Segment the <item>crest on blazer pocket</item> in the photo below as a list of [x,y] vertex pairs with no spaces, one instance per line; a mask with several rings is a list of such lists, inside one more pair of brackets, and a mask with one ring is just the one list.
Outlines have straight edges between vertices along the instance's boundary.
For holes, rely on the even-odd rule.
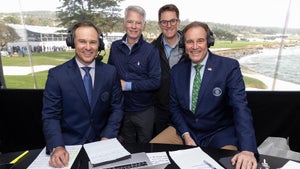
[[221,88],[217,87],[214,88],[212,94],[213,92],[213,95],[218,97],[219,96],[223,93],[222,92]]
[[109,92],[105,92],[101,94],[101,101],[105,102],[109,100],[109,96],[110,96]]

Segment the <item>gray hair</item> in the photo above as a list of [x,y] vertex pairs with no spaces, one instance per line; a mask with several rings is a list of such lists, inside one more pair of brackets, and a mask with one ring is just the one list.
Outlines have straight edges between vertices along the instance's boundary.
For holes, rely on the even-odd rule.
[[128,6],[125,10],[125,15],[124,22],[126,19],[129,11],[133,11],[139,13],[143,18],[144,23],[146,19],[146,14],[145,10],[141,7],[136,5],[130,5],[132,6]]

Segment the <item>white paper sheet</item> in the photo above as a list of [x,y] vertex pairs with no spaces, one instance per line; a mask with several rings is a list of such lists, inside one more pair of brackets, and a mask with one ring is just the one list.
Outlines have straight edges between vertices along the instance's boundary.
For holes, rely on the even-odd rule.
[[97,165],[115,161],[116,160],[121,159],[125,157],[130,157],[131,154],[124,148],[116,138],[112,138],[112,139],[105,140],[89,143],[83,145],[84,148],[89,158],[92,165]]
[[300,163],[299,162],[295,162],[295,161],[290,160],[280,169],[300,169]]
[[[49,166],[50,155],[47,155],[46,152],[46,147],[45,147],[36,158],[30,165],[27,169],[54,169],[53,167]],[[72,146],[67,146],[65,147],[66,149],[69,153],[69,162],[67,167],[61,168],[64,169],[70,169],[72,166],[76,158],[79,153],[82,146],[83,145],[70,145]]]
[[[169,151],[169,153],[171,157],[180,168],[197,169],[213,169],[211,168],[220,169],[225,169],[220,165],[212,158],[207,154],[199,147],[197,147],[188,149],[173,151]],[[209,163],[210,165],[206,164]]]

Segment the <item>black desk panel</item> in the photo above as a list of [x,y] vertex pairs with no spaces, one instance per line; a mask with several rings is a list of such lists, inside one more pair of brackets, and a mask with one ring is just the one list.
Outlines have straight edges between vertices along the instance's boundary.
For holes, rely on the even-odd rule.
[[[45,146],[45,142],[43,133],[41,115],[42,105],[43,89],[1,89],[0,92],[0,152],[4,153],[15,152],[30,149],[39,149]],[[247,91],[247,97],[250,109],[252,109],[254,126],[256,134],[257,145],[260,145],[268,136],[289,138],[289,145],[292,151],[300,152],[300,137],[299,133],[300,109],[300,91]]]
[[[183,149],[192,148],[189,146],[180,145],[158,144],[122,144],[130,153],[145,152],[158,152],[179,150]],[[31,163],[38,155],[41,151],[41,149],[36,149],[34,150],[30,150],[28,155],[22,158],[12,169],[24,169],[28,167]],[[223,157],[233,156],[237,151],[224,150],[207,148],[203,148],[201,149],[211,156],[215,161],[219,162],[219,159]],[[260,158],[260,164],[265,159],[268,164],[270,165],[271,169],[279,168],[283,166],[289,159],[285,159],[276,157],[261,155]],[[79,154],[72,167],[72,169],[88,169],[87,160],[88,162],[87,156],[85,152],[83,147]],[[14,152],[12,153],[8,153],[0,155],[0,164],[8,163],[23,152]],[[169,156],[169,160],[171,161],[171,164],[167,166],[167,169],[175,169],[179,168]]]

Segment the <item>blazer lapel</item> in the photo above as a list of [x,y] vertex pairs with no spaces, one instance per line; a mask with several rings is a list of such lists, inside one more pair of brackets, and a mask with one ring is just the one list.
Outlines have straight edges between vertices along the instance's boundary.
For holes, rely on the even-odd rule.
[[184,108],[188,110],[190,109],[190,84],[191,78],[190,80],[191,76],[191,62],[189,62],[184,66],[188,67],[182,70],[186,70],[181,72],[185,75],[182,76],[180,76],[185,78],[183,79],[182,79],[184,84],[183,87],[184,89],[181,91],[185,91],[184,94],[184,99],[183,99],[185,103],[183,104],[187,107]]
[[107,81],[104,79],[108,76],[107,75],[106,76],[103,68],[102,70],[102,67],[101,62],[96,61],[95,68],[95,74],[94,87],[92,97],[92,104],[91,106],[92,112],[99,98],[101,93],[101,89],[103,89],[103,87],[104,83],[102,82]]
[[[198,100],[200,100],[200,101],[197,102],[197,107],[198,107],[201,100],[202,99],[204,99],[205,95],[206,91],[207,93],[207,88],[210,84],[210,83],[214,77],[214,72],[216,63],[215,62],[214,58],[210,52],[205,66],[205,68],[204,73],[202,79],[201,86],[199,91]],[[211,92],[210,90],[209,92]]]

